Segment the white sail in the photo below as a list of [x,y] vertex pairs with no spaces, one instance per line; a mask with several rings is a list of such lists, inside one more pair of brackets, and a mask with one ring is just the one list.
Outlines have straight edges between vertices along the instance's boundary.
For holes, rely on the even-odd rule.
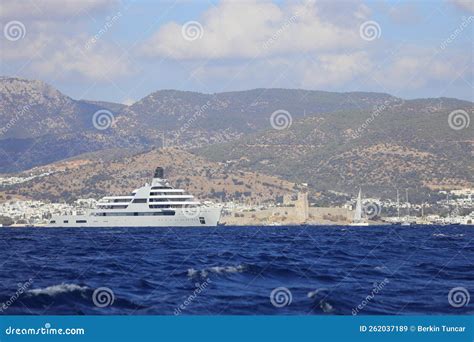
[[359,192],[357,200],[356,205],[354,216],[352,223],[349,224],[352,226],[368,226],[369,224],[366,218],[363,218],[362,207],[362,200],[361,189],[359,189]]
[[361,221],[362,217],[362,201],[361,194],[361,190],[360,188],[357,200],[355,212],[354,217],[354,222],[356,222]]

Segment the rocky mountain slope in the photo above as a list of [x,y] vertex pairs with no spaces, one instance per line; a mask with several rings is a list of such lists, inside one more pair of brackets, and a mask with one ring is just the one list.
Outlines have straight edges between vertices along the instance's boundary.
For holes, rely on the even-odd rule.
[[60,135],[79,131],[90,130],[93,126],[91,119],[94,112],[105,107],[90,103],[74,100],[41,81],[1,77],[0,82],[0,108],[1,112],[0,119],[0,127],[4,128],[0,139],[14,138],[12,139],[35,138],[46,135]]
[[93,119],[94,113],[103,110],[108,110],[109,106],[105,107],[99,103],[74,100],[48,85],[40,81],[33,81],[15,78],[1,77],[0,82],[0,172],[11,172],[23,170],[38,165],[42,165],[90,151],[94,151],[109,147],[131,145],[128,141],[122,144],[111,132],[101,131],[95,128]]
[[111,151],[107,153],[91,153],[68,160],[51,164],[43,167],[38,167],[20,174],[22,176],[34,177],[30,181],[14,185],[0,187],[0,200],[15,197],[54,201],[72,201],[78,198],[99,198],[105,195],[123,195],[128,193],[150,181],[157,165],[165,168],[165,176],[177,187],[183,188],[202,200],[224,201],[231,200],[261,202],[272,200],[292,192],[295,184],[275,177],[253,172],[243,172],[229,169],[228,165],[216,162],[211,162],[180,149],[168,148],[167,149],[153,150],[129,156]]
[[[74,100],[42,82],[3,77],[0,81],[0,173],[16,172],[76,157],[102,163],[110,163],[113,158],[106,161],[98,157],[112,151],[122,151],[120,158],[132,158],[132,154],[164,146],[173,146],[191,150],[214,163],[222,161],[229,172],[238,173],[242,170],[272,175],[294,182],[306,182],[315,191],[331,189],[352,192],[360,186],[376,194],[402,187],[419,188],[427,191],[443,187],[473,186],[473,125],[466,124],[458,130],[449,119],[453,111],[463,111],[468,122],[473,116],[473,102],[444,98],[405,100],[381,93],[335,93],[319,91],[281,89],[261,89],[213,94],[165,90],[154,92],[130,106],[97,101]],[[97,121],[96,112],[105,112],[105,121]],[[57,194],[53,198],[73,198],[70,194]],[[99,166],[86,172],[101,172]],[[74,195],[88,195],[88,190],[81,194],[75,190]],[[100,185],[101,191],[110,190]],[[89,194],[102,194],[94,190]]]
[[[231,140],[270,127],[270,116],[275,111],[283,109],[289,111],[295,119],[310,113],[329,112],[352,108],[367,108],[392,98],[390,95],[374,93],[334,93],[318,91],[278,89],[263,89],[215,94],[204,94],[170,90],[156,91],[130,106],[97,101],[74,100],[41,81],[2,77],[0,81],[0,152],[0,172],[14,172],[68,158],[82,153],[117,147],[146,149],[165,145],[172,146],[199,146]],[[109,112],[101,116],[105,121],[101,122],[93,114],[105,110]]]
[[221,142],[270,127],[270,118],[272,113],[279,110],[289,111],[294,119],[301,118],[310,113],[329,113],[352,108],[368,108],[394,98],[388,94],[359,92],[349,93],[332,93],[328,92],[288,89],[256,89],[245,91],[210,94],[205,94],[172,90],[163,90],[152,93],[124,110],[116,121],[115,130],[127,136],[133,135],[135,130],[139,130],[151,140],[161,139],[163,131],[169,144],[184,146]]
[[375,116],[365,110],[318,114],[294,122],[289,128],[281,130],[273,129],[258,133],[224,144],[219,144],[197,149],[196,152],[212,160],[227,160],[237,169],[246,169],[276,175],[295,182],[308,182],[312,188],[317,190],[330,189],[352,192],[361,186],[370,193],[378,194],[389,191],[393,193],[395,188],[425,189],[426,190],[444,187],[468,187],[474,185],[473,138],[474,130],[470,126],[456,131],[449,126],[448,117],[450,112],[461,109],[473,116],[473,108],[470,102],[448,99],[425,99],[388,104]]

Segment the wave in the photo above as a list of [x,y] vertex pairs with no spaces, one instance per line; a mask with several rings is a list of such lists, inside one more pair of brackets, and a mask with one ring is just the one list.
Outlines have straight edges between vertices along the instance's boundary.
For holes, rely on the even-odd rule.
[[324,293],[324,297],[326,297],[328,291],[329,293],[329,289],[325,288],[321,288],[313,291],[308,292],[307,296],[309,297],[307,298],[316,298],[318,294],[322,294],[320,293],[327,292],[325,293]]
[[[0,288],[0,303],[9,302],[12,297],[17,298],[1,315],[129,315],[169,315],[190,296],[209,279],[204,295],[187,307],[186,315],[223,314],[251,315],[284,314],[348,315],[372,293],[374,280],[380,283],[386,276],[391,282],[357,314],[366,315],[409,314],[474,314],[470,305],[454,309],[447,301],[448,292],[457,285],[469,289],[474,286],[469,260],[474,260],[474,229],[462,226],[434,227],[399,231],[404,241],[424,241],[422,248],[411,248],[389,229],[375,228],[371,231],[343,227],[348,231],[342,232],[334,227],[311,229],[294,227],[259,230],[246,227],[229,227],[217,234],[209,234],[209,230],[173,229],[171,236],[166,231],[134,228],[127,231],[138,239],[119,238],[112,249],[103,250],[99,258],[93,258],[97,251],[94,243],[83,243],[84,230],[63,230],[55,232],[43,230],[0,230],[0,239],[7,241],[14,236],[35,237],[35,242],[12,240],[11,248],[4,250],[5,260]],[[271,291],[280,286],[287,286],[292,293],[292,304],[280,309],[272,306],[270,300]],[[94,290],[107,285],[113,292],[116,299],[107,308],[94,305]],[[107,246],[113,238],[113,230],[91,230],[86,233],[100,246]],[[34,278],[30,286],[18,291],[34,269],[42,270],[41,277]],[[384,248],[371,257],[366,254],[380,241],[384,241]],[[424,286],[423,279],[437,279],[436,286],[429,286],[420,291],[415,290]],[[448,262],[461,248],[464,257]],[[392,281],[393,266],[398,269]],[[170,237],[159,240],[156,234]],[[194,251],[194,259],[189,259],[190,251]],[[27,261],[30,267],[18,267]],[[358,272],[353,272],[354,265],[359,265]],[[70,246],[65,251],[60,246]],[[92,258],[95,266],[90,269]],[[362,243],[350,243],[351,239]]]
[[320,288],[313,291],[308,292],[307,297],[316,301],[320,309],[325,313],[331,313],[335,311],[335,310],[332,304],[327,300],[329,295],[330,290],[327,288]]
[[382,273],[390,273],[389,269],[385,266],[383,265],[381,266],[376,266],[375,265],[374,270],[378,271]]
[[94,288],[83,285],[67,283],[63,283],[41,288],[33,289],[26,291],[25,296],[22,300],[29,308],[41,308],[45,309],[52,305],[61,305],[67,307],[64,312],[71,314],[82,314],[90,312],[99,313],[106,312],[112,310],[133,310],[133,312],[150,308],[147,305],[135,302],[129,298],[120,297],[116,294],[112,292],[113,301],[103,309],[94,302],[99,300],[99,295],[94,295]]
[[205,277],[210,273],[220,274],[231,273],[239,273],[244,271],[246,266],[242,265],[238,265],[236,266],[217,266],[201,269],[203,270],[197,270],[193,268],[188,269],[187,272],[188,277],[192,277],[200,275],[201,277]]
[[62,283],[63,284],[48,286],[49,287],[28,290],[27,293],[33,295],[47,295],[52,296],[63,293],[75,292],[76,291],[80,292],[84,292],[90,289],[86,286],[81,286],[76,284],[72,284]]
[[455,238],[459,238],[464,236],[464,234],[447,234],[439,233],[435,233],[431,235],[435,237],[440,237]]

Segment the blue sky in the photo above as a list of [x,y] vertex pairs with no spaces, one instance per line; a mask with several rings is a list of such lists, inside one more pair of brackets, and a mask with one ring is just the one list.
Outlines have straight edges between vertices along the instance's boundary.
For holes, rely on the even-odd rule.
[[297,88],[336,91],[366,91],[387,92],[397,96],[408,98],[445,96],[474,100],[473,80],[474,2],[462,0],[430,1],[191,1],[139,1],[99,0],[93,1],[27,0],[21,1],[3,0],[0,16],[3,34],[1,38],[1,74],[45,81],[73,98],[131,103],[159,89],[175,89],[204,92],[220,92],[264,87]]

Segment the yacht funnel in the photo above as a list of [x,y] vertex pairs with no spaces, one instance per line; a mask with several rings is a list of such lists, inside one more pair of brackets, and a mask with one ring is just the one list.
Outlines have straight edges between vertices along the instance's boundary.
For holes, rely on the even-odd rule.
[[162,167],[158,167],[155,169],[154,178],[158,178],[163,179],[164,177],[164,169]]

